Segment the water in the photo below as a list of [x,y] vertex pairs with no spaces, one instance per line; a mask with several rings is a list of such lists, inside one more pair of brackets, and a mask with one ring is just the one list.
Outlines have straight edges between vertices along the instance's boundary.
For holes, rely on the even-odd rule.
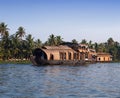
[[104,98],[120,98],[120,63],[98,63],[96,64],[91,64],[87,66],[49,66],[43,67],[45,66],[39,67],[30,65],[10,64],[4,65],[6,64],[0,65],[0,98]]

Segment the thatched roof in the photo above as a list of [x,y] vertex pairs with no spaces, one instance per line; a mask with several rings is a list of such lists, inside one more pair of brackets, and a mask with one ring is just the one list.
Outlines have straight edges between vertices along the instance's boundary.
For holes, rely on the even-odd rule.
[[42,47],[43,49],[54,50],[64,50],[62,49],[66,50],[70,50],[71,48],[65,45],[61,45],[59,46],[46,46]]
[[112,57],[113,56],[108,53],[105,53],[101,52],[96,54],[98,55],[96,56],[108,56]]

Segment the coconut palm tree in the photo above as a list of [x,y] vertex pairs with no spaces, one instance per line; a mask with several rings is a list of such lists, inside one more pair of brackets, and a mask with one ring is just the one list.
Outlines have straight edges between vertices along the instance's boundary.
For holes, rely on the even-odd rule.
[[20,49],[19,50],[20,43],[17,37],[13,35],[10,36],[11,42],[11,48],[12,58],[18,58],[18,56]]
[[51,34],[48,39],[48,41],[49,45],[53,46],[56,45],[56,37],[52,34]]
[[2,38],[2,42],[1,40],[2,44],[1,47],[2,49],[3,57],[2,57],[4,60],[9,59],[10,55],[10,50],[11,42],[9,36],[9,32],[7,30]]
[[16,33],[16,37],[17,37],[21,39],[22,39],[23,36],[24,38],[25,33],[26,33],[24,28],[20,26],[18,29],[18,31]]
[[97,51],[95,52],[99,52],[99,47],[98,43],[95,42],[94,45],[94,49]]
[[107,41],[109,47],[110,46],[114,45],[114,40],[111,38],[110,37]]
[[93,45],[91,39],[88,43],[88,47],[92,49],[94,48],[94,43]]
[[1,23],[0,24],[0,33],[2,37],[5,35],[6,31],[10,30],[8,29],[6,24],[3,22]]
[[32,51],[34,47],[34,40],[33,42],[34,37],[33,39],[31,34],[29,34],[26,38],[26,44],[27,42],[26,46],[27,58],[29,58],[32,53]]
[[42,45],[42,43],[40,39],[37,39],[35,42],[35,48],[40,48]]
[[64,39],[60,37],[62,36],[56,36],[56,45],[60,45],[63,41],[62,39]]

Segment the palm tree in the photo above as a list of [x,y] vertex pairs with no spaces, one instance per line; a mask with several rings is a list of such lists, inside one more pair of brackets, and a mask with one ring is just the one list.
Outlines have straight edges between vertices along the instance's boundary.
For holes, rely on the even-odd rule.
[[49,45],[53,45],[52,46],[56,45],[56,39],[54,35],[52,34],[51,34],[48,39],[48,41]]
[[88,43],[88,47],[93,49],[94,48],[94,44],[93,46],[91,39]]
[[2,37],[5,35],[6,31],[8,31],[7,25],[3,22],[1,23],[0,24],[0,33]]
[[114,40],[111,38],[110,38],[107,40],[108,46],[114,45]]
[[106,52],[107,51],[104,43],[100,43],[99,45],[98,52]]
[[37,39],[35,43],[35,48],[40,48],[42,45],[42,43],[40,39]]
[[60,45],[63,41],[62,39],[64,39],[60,37],[62,36],[56,36],[56,43],[57,41],[56,45]]
[[17,37],[21,39],[22,39],[23,36],[24,38],[25,33],[26,33],[24,28],[20,26],[18,29],[18,31],[16,33],[16,37]]
[[11,35],[10,37],[11,41],[11,48],[12,58],[19,58],[19,57],[20,53],[19,55],[20,51],[20,45],[21,45],[19,40],[15,35]]
[[26,50],[27,54],[27,58],[29,58],[32,53],[32,51],[34,47],[34,40],[33,42],[34,37],[33,39],[31,34],[29,34],[26,38],[26,43],[27,41],[26,47],[27,45]]
[[97,53],[98,51],[99,53],[99,47],[98,43],[95,42],[94,47]]
[[2,42],[1,48],[2,48],[3,57],[1,57],[5,60],[10,58],[10,50],[11,42],[9,37],[9,33],[10,32],[6,31],[3,37],[1,42]]

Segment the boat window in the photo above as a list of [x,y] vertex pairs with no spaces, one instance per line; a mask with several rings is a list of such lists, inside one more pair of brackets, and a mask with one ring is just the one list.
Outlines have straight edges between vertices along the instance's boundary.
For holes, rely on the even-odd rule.
[[50,54],[50,60],[54,60],[54,55],[52,54]]
[[99,62],[101,60],[99,57]]
[[79,53],[74,53],[74,59],[77,60],[79,59]]
[[74,55],[74,60],[78,59],[77,58],[77,54],[75,52],[74,54],[73,57]]
[[68,59],[71,60],[71,54],[72,53],[68,52]]
[[63,57],[65,61],[66,59],[66,53],[63,53]]
[[105,62],[105,58],[104,56],[104,60]]
[[85,55],[82,51],[80,54],[80,60],[85,60]]
[[80,60],[82,60],[82,53],[78,54],[80,55]]
[[88,58],[88,53],[85,53],[85,58]]
[[63,60],[63,56],[62,52],[59,53],[60,59],[61,60]]
[[66,53],[65,52],[61,52],[59,53],[60,57],[60,60],[66,60]]

